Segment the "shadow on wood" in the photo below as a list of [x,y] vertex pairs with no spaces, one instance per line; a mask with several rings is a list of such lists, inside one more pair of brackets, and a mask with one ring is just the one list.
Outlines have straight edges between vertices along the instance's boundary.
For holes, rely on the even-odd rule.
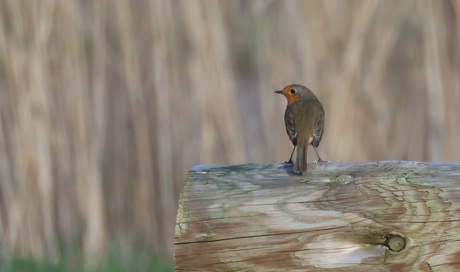
[[310,164],[306,174],[297,176],[290,175],[291,164],[258,164],[219,166],[196,166],[190,171],[181,194],[175,234],[175,266],[177,271],[315,271],[332,269],[336,271],[408,271],[412,269],[419,271],[441,270],[446,271],[460,270],[460,163],[391,162]]

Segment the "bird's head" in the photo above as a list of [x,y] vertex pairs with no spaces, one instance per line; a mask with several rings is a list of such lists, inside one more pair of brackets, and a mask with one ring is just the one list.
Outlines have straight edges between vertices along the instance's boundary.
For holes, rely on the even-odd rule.
[[297,84],[290,84],[283,88],[283,90],[279,90],[275,91],[275,93],[284,95],[288,101],[288,105],[296,102],[300,100],[303,100],[316,99],[315,95],[307,87]]

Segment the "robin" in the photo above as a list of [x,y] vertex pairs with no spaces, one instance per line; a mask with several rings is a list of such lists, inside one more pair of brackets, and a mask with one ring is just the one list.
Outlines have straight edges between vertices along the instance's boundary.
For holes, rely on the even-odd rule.
[[318,100],[311,90],[304,86],[296,84],[287,85],[283,90],[276,90],[275,93],[284,95],[287,100],[287,105],[284,117],[286,129],[288,135],[291,141],[294,146],[288,163],[292,163],[292,156],[297,146],[297,154],[294,166],[294,172],[299,173],[304,173],[307,169],[307,154],[308,144],[312,145],[318,157],[317,162],[324,162],[319,155],[316,149],[321,141],[323,132],[325,114],[322,105]]

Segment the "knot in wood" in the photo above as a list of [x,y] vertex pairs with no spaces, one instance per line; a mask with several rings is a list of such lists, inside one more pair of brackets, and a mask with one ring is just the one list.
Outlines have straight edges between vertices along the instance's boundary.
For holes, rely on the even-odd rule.
[[338,177],[337,180],[340,184],[347,184],[353,180],[353,177],[349,175],[342,175]]
[[406,246],[406,239],[403,237],[397,234],[388,234],[384,236],[386,240],[385,241],[383,244],[383,245],[388,247],[391,251],[398,252],[402,251]]

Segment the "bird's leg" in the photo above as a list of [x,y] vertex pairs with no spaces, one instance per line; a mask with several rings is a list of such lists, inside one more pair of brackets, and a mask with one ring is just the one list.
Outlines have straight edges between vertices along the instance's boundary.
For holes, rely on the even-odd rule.
[[322,160],[319,154],[314,146],[313,145],[314,150],[316,153],[318,157],[318,159],[314,162],[316,163],[318,163],[329,162],[327,161]]
[[295,150],[296,146],[294,146],[294,147],[291,154],[289,161],[284,162],[287,163],[291,164],[294,162],[292,160],[293,154]]

